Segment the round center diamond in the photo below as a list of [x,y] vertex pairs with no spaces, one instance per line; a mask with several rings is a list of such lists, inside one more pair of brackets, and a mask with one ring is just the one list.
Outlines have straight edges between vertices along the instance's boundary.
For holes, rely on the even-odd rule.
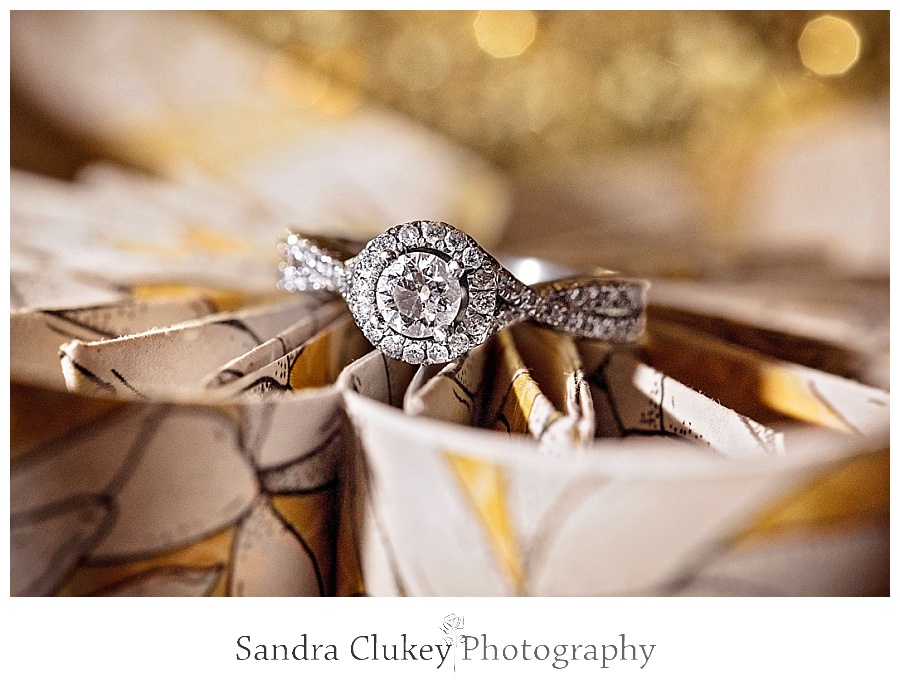
[[430,337],[436,328],[451,323],[457,315],[461,304],[462,292],[459,280],[454,274],[447,261],[435,254],[423,251],[414,251],[400,256],[382,271],[377,283],[376,302],[379,310],[390,327],[399,333],[414,338]]

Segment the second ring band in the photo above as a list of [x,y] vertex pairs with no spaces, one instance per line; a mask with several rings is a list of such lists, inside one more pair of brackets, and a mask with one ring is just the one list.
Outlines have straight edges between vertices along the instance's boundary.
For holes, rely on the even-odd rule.
[[417,221],[394,226],[366,244],[291,231],[277,246],[282,257],[278,287],[285,291],[332,291],[344,296],[357,324],[370,342],[388,356],[414,364],[440,364],[458,358],[502,328],[529,319],[574,336],[614,342],[632,342],[640,336],[644,326],[647,283],[642,280],[586,275],[527,286],[466,234],[443,222]]

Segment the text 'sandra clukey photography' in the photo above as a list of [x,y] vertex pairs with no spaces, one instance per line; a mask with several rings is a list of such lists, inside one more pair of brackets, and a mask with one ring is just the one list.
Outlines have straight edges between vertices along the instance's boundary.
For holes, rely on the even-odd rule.
[[398,636],[381,636],[377,633],[359,634],[345,645],[321,641],[304,632],[293,642],[259,642],[247,634],[236,639],[236,660],[274,661],[339,661],[343,659],[357,661],[410,661],[434,663],[436,669],[447,667],[455,670],[465,662],[480,661],[528,661],[547,662],[553,669],[565,669],[573,663],[587,663],[605,669],[627,662],[624,666],[646,668],[656,647],[655,644],[636,643],[627,639],[625,633],[607,642],[589,642],[583,643],[497,639],[485,633],[471,635],[464,632],[464,618],[453,614],[446,616],[441,626],[443,637],[435,642],[420,642],[412,634],[402,633]]

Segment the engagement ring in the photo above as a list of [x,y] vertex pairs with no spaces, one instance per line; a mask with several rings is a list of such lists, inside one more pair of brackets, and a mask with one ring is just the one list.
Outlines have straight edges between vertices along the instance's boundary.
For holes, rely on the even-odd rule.
[[365,244],[358,242],[290,231],[277,246],[283,261],[279,267],[278,287],[285,291],[330,291],[343,295],[358,326],[369,341],[388,356],[413,364],[438,364],[458,358],[502,328],[528,319],[573,336],[613,342],[633,342],[641,335],[644,326],[647,282],[602,274],[561,277],[530,285],[513,275],[514,262],[544,269],[543,262],[532,259],[499,260],[485,251],[474,239],[444,222],[418,221],[394,226]]

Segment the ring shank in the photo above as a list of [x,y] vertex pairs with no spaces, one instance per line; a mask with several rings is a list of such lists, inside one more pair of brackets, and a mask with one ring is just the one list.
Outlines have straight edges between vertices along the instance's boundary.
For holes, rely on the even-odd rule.
[[[501,265],[508,270],[518,279],[528,285],[536,286],[544,283],[567,279],[587,276],[585,272],[568,265],[558,263],[544,259],[500,252],[492,254]],[[593,276],[614,275],[614,272],[603,269],[596,269],[589,274]]]
[[[479,282],[473,286],[463,281],[472,305],[464,323],[461,319],[454,327],[455,335],[474,346],[499,329],[527,319],[573,336],[623,343],[636,342],[644,327],[647,282],[624,278],[611,271],[597,269],[589,273],[543,259],[505,254],[489,255],[470,238],[449,225],[423,221],[415,225],[402,225],[411,238],[398,239],[401,226],[392,228],[367,244],[341,238],[290,231],[277,246],[284,260],[279,267],[280,276],[278,287],[286,291],[328,291],[340,293],[347,300],[361,329],[373,343],[381,342],[386,325],[379,310],[374,312],[374,266],[396,258],[400,240],[399,256],[404,254],[403,247],[416,246],[419,253],[431,251],[433,242],[442,241],[445,232],[457,237],[451,249],[458,251],[453,265],[468,265],[472,273],[477,269]],[[446,332],[432,343],[431,362],[447,360]],[[401,352],[407,362],[422,362],[422,344],[412,342],[419,347],[416,356]]]

